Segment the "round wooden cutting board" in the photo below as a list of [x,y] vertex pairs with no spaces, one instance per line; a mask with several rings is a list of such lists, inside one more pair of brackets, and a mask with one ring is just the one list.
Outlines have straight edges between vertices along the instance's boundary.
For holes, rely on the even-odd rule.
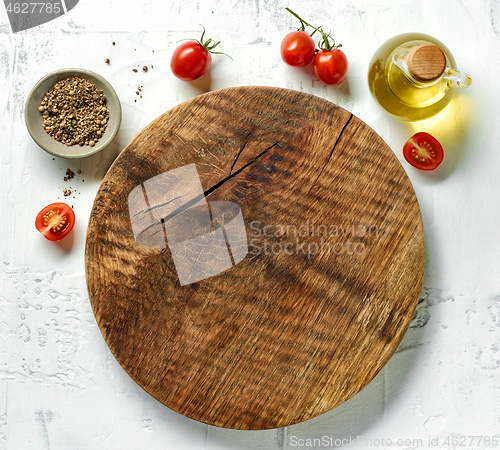
[[207,93],[181,104],[156,119],[133,139],[112,165],[99,190],[91,213],[86,244],[86,273],[89,294],[96,320],[111,351],[128,374],[145,390],[168,407],[191,418],[217,426],[238,429],[263,429],[287,426],[323,414],[355,395],[375,377],[397,348],[413,316],[420,293],[424,266],[424,233],[418,204],[408,177],[392,151],[370,127],[344,109],[312,95],[278,88],[236,87]]

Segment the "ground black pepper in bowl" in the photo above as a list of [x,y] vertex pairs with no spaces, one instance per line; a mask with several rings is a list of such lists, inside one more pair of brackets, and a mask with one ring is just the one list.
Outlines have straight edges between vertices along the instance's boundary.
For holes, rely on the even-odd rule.
[[[54,71],[41,78],[33,87],[27,96],[24,114],[26,126],[29,133],[38,146],[53,156],[74,159],[85,158],[100,152],[111,144],[119,132],[122,114],[120,101],[115,91],[109,82],[100,75],[89,70],[76,68],[66,68]],[[80,97],[73,87],[81,83],[83,88]],[[54,88],[59,82],[63,82],[61,88]],[[51,88],[55,90],[49,95]],[[75,78],[81,81],[76,83]]]
[[43,114],[43,128],[54,139],[68,146],[77,145],[87,145],[93,147],[105,132],[109,118],[110,111],[106,105],[106,97],[101,89],[97,89],[95,85],[88,80],[75,76],[58,81],[44,96],[38,109]]

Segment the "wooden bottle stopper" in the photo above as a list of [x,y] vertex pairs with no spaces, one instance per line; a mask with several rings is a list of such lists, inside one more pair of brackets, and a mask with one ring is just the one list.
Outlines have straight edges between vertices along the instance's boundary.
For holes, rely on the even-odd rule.
[[446,57],[442,50],[434,44],[427,43],[418,46],[409,53],[407,62],[410,75],[418,81],[425,82],[430,82],[440,77],[446,68]]

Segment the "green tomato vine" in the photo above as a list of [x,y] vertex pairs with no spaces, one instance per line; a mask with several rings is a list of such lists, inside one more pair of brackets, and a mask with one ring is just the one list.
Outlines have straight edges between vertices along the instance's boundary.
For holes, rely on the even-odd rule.
[[334,48],[338,48],[343,46],[341,44],[335,45],[335,40],[329,33],[325,33],[322,26],[316,27],[312,25],[304,20],[297,14],[288,8],[284,8],[301,22],[301,26],[297,31],[306,31],[305,27],[311,27],[314,31],[310,34],[311,38],[316,32],[320,33],[322,37],[318,44],[319,49],[315,49],[316,53],[321,50],[328,51]]

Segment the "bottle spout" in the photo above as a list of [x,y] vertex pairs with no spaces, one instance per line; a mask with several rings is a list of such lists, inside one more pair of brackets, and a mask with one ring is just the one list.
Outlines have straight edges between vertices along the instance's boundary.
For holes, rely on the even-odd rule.
[[450,87],[457,88],[465,88],[469,87],[472,82],[472,77],[469,75],[459,71],[448,68],[443,75],[443,78],[447,80]]

